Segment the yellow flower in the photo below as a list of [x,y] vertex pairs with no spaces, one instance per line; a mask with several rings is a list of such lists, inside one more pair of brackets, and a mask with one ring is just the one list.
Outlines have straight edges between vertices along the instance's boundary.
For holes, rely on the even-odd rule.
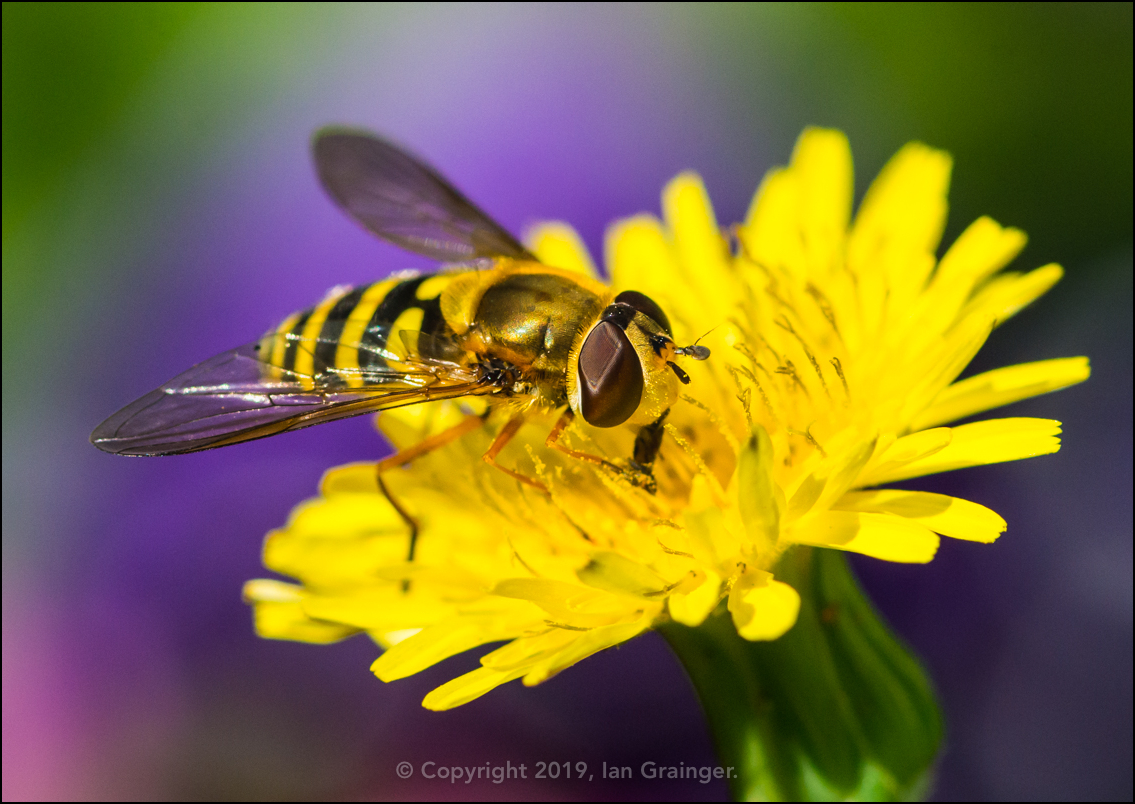
[[[778,559],[795,544],[834,548],[900,562],[927,562],[937,551],[940,535],[990,543],[1007,527],[1002,517],[977,503],[937,494],[879,488],[887,483],[944,471],[1056,452],[1059,422],[1019,417],[945,426],[949,422],[1084,380],[1089,372],[1086,358],[1057,359],[1005,368],[954,382],[994,328],[1045,292],[1062,274],[1057,264],[1021,274],[1000,271],[1025,244],[1024,234],[981,217],[936,261],[945,218],[950,158],[917,142],[904,147],[881,172],[852,222],[852,165],[847,139],[837,131],[810,129],[798,141],[790,166],[767,175],[744,222],[723,236],[698,176],[681,174],[663,192],[663,221],[644,215],[618,223],[609,231],[605,256],[614,287],[645,292],[667,311],[680,344],[704,335],[713,356],[687,368],[692,379],[668,420],[652,494],[613,472],[543,447],[554,419],[529,421],[501,459],[540,480],[551,490],[547,496],[482,463],[492,425],[383,476],[388,488],[421,526],[415,559],[407,563],[408,528],[377,488],[373,464],[343,466],[327,473],[318,498],[298,506],[286,527],[267,536],[264,565],[301,583],[256,579],[245,586],[261,636],[326,643],[363,630],[386,649],[372,668],[388,682],[485,643],[506,642],[482,658],[481,667],[433,690],[423,702],[428,709],[451,709],[517,677],[532,686],[597,651],[625,641],[666,618],[696,627],[724,600],[739,634],[750,640],[775,640],[794,625],[801,600],[795,589],[775,578]],[[447,401],[382,413],[377,424],[396,447],[404,448],[461,420],[461,406]],[[552,223],[533,232],[531,247],[547,264],[593,273],[591,261],[572,229]],[[572,447],[618,459],[631,454],[633,432],[590,428],[577,419],[564,438]]]

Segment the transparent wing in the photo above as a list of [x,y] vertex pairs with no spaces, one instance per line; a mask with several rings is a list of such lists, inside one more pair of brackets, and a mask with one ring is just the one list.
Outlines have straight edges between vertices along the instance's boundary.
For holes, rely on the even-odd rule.
[[[327,369],[309,375],[283,370],[264,363],[259,342],[218,355],[197,365],[114,414],[95,429],[90,440],[98,449],[115,454],[152,456],[193,452],[260,438],[329,421],[432,400],[491,393],[495,390],[491,382],[478,377],[475,371],[453,364],[407,358],[390,366],[343,372]],[[347,376],[353,377],[357,388],[347,384]]]
[[529,260],[536,260],[520,243],[473,204],[429,166],[392,144],[368,133],[332,128],[318,132],[312,147],[319,177],[325,189],[342,209],[376,235],[406,249],[438,260],[460,262],[479,258],[506,257]]

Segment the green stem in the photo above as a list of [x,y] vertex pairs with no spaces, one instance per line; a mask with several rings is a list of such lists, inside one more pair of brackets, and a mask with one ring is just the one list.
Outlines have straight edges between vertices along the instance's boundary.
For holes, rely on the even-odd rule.
[[696,629],[670,622],[659,629],[681,660],[702,702],[723,766],[733,766],[732,791],[736,800],[911,800],[927,794],[931,767],[941,739],[941,721],[932,688],[918,662],[889,630],[861,591],[842,552],[795,547],[776,566],[777,578],[793,585],[803,599],[797,623],[786,635],[773,642],[750,642],[739,637],[723,605]]

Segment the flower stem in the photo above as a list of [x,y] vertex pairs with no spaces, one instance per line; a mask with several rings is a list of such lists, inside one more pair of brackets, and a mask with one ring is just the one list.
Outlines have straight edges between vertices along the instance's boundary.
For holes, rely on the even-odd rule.
[[671,622],[659,628],[683,664],[699,695],[723,765],[734,769],[729,780],[736,800],[908,800],[924,796],[929,790],[930,772],[941,738],[941,719],[932,688],[918,662],[888,629],[860,589],[842,552],[798,547],[787,553],[776,568],[777,578],[795,586],[803,599],[797,623],[786,635],[772,642],[749,642],[738,635],[723,605],[696,629]]

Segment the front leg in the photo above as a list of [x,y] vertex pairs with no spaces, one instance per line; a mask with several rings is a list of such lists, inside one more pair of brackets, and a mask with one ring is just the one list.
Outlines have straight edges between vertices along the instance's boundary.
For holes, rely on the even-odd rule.
[[605,467],[619,473],[623,471],[620,467],[601,457],[572,449],[561,443],[559,438],[574,419],[574,414],[569,407],[560,417],[546,439],[545,445],[578,460]]
[[646,472],[650,473],[661,446],[662,439],[664,432],[664,422],[669,412],[668,408],[656,421],[641,428],[635,440],[633,455],[633,461]]
[[604,467],[613,471],[626,479],[632,484],[647,491],[652,494],[656,492],[656,485],[652,472],[652,466],[659,449],[663,432],[663,423],[668,411],[652,424],[643,427],[636,438],[633,457],[629,462],[629,468],[614,463],[602,457],[571,449],[559,442],[559,438],[575,417],[569,407],[561,416],[546,440],[546,445],[576,459]]
[[633,456],[629,463],[636,476],[633,482],[653,495],[657,490],[657,485],[653,473],[653,465],[659,452],[664,432],[664,422],[669,412],[668,409],[654,422],[641,428],[636,437],[633,450]]
[[511,418],[499,432],[482,458],[484,462],[508,475],[518,481],[547,494],[548,490],[544,484],[513,469],[503,466],[496,462],[497,457],[503,449],[522,427],[527,418],[527,413],[519,413]]

